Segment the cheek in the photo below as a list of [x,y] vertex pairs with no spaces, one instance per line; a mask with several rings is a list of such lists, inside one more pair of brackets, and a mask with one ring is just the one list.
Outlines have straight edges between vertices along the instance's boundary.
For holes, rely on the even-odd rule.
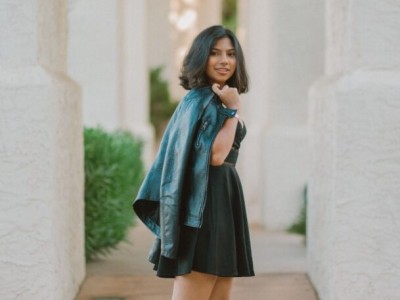
[[212,72],[214,69],[216,63],[216,59],[211,57],[208,59],[207,68],[207,72]]
[[233,59],[230,63],[232,73],[234,73],[235,72],[237,67],[236,60],[237,59]]
[[216,58],[211,56],[212,57],[209,57],[207,65],[208,67],[212,67],[214,64],[215,66],[215,64],[217,60]]

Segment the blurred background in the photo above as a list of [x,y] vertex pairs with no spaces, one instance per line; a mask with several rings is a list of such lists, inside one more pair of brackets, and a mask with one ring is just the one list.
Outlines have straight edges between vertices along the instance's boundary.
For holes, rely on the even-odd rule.
[[[178,77],[182,60],[193,39],[203,28],[220,23],[236,33],[244,50],[250,81],[250,92],[242,96],[243,117],[249,130],[242,148],[238,166],[244,188],[249,221],[255,237],[255,250],[260,272],[298,272],[308,275],[321,300],[396,299],[399,293],[400,271],[399,240],[400,210],[400,117],[400,41],[397,34],[400,23],[400,2],[391,0],[178,0],[0,0],[0,237],[0,299],[72,299],[76,296],[88,270],[95,276],[97,269],[86,264],[107,257],[125,241],[137,246],[146,234],[134,220],[131,204],[145,172],[154,158],[162,132],[177,104],[186,92],[179,84]],[[279,260],[280,253],[288,263],[276,267],[262,263]],[[276,239],[280,250],[267,254],[262,251],[273,248]],[[146,247],[125,250],[125,258],[133,251],[148,251]]]

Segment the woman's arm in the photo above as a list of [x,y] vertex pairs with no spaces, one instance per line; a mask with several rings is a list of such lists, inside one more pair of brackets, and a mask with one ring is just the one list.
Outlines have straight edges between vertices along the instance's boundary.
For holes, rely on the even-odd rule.
[[[210,164],[215,166],[223,164],[231,149],[233,144],[237,126],[238,118],[234,117],[226,120],[217,135],[212,146],[211,153]],[[236,88],[231,88],[226,85],[221,89],[220,89],[218,84],[214,84],[212,88],[222,101],[228,108],[233,109],[239,110],[240,106],[239,95]]]

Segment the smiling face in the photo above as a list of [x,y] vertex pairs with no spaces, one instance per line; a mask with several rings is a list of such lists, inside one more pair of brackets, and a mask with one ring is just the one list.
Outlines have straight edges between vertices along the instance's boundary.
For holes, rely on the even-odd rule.
[[211,84],[218,83],[222,87],[228,79],[232,77],[236,69],[236,52],[233,46],[231,41],[227,36],[218,40],[217,41],[211,50],[208,60],[206,73],[209,79]]

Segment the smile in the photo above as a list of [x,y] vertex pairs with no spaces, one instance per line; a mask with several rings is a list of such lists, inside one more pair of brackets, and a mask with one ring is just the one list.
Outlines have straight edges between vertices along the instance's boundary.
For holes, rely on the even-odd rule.
[[222,74],[220,75],[225,75],[229,73],[229,69],[225,68],[218,68],[216,69],[215,69],[217,73]]

